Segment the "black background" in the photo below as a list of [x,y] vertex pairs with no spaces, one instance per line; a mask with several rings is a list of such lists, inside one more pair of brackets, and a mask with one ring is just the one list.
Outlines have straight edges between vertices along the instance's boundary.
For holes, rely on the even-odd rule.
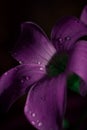
[[[47,34],[49,38],[52,26],[56,23],[55,22],[63,16],[69,15],[73,15],[79,18],[81,11],[83,8],[87,3],[85,0],[55,0],[51,1],[43,0],[17,0],[19,1],[13,0],[1,0],[0,3],[0,75],[9,69],[13,67],[18,64],[10,55],[9,53],[11,48],[16,41],[19,35],[20,31],[20,24],[25,21],[33,21],[40,25],[44,30]],[[8,113],[1,115],[0,116],[0,130],[19,130],[17,129],[24,130],[31,130],[31,129],[35,130],[28,122],[23,113],[23,109],[26,97],[25,95],[24,97],[20,98],[11,108]],[[66,118],[70,120],[71,127],[68,129],[73,130],[76,128],[76,130],[87,130],[87,117],[85,117],[84,121],[82,121],[80,125],[78,122],[79,120],[83,115],[87,108],[87,97],[82,98],[82,97],[72,92],[68,91],[68,98],[66,114]]]

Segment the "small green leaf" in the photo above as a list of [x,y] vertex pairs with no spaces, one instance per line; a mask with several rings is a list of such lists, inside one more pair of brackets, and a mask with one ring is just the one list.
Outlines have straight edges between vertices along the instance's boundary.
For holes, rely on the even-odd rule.
[[69,75],[67,82],[68,88],[73,91],[79,93],[79,88],[81,81],[80,77],[75,74],[74,74],[70,76]]
[[63,122],[63,128],[69,128],[69,123],[67,119],[64,119]]

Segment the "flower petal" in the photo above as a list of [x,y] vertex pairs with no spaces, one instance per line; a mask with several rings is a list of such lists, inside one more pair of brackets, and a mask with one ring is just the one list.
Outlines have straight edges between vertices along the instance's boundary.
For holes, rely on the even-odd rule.
[[75,17],[67,16],[69,17],[65,17],[63,18],[58,22],[57,23],[54,27],[53,27],[51,35],[51,38],[56,49],[60,51],[61,50],[69,50],[73,45],[74,43],[75,45],[75,41],[76,41],[83,36],[86,36],[87,34],[87,29],[85,25],[78,19]]
[[73,49],[71,53],[71,55],[69,59],[69,62],[67,67],[66,72],[70,74],[73,73],[74,73],[80,77],[81,78],[81,82],[80,91],[81,95],[83,95],[87,94],[87,41],[81,40],[77,42]]
[[[8,109],[9,109],[9,108],[16,99],[26,93],[31,86],[33,84],[40,79],[45,75],[45,71],[44,68],[42,68],[42,66],[40,65],[35,65],[31,64],[33,65],[20,65],[14,68],[13,68],[5,73],[0,77],[0,113],[1,111],[1,107],[3,112],[4,111]],[[41,68],[43,69],[39,69]]]
[[87,24],[87,4],[83,9],[82,13],[81,14],[80,19],[86,26]]
[[64,74],[62,74],[55,78],[46,78],[41,82],[40,82],[35,86],[34,86],[31,88],[27,98],[26,104],[24,110],[25,114],[27,118],[31,123],[31,124],[39,130],[60,130],[62,126],[63,120],[63,118],[65,110],[66,90],[66,78]]
[[45,34],[41,28],[37,25],[31,22],[26,22],[22,24],[21,29],[21,33],[19,39],[14,48],[12,52],[13,57],[17,60],[22,63],[36,63],[37,65],[38,61],[40,63],[41,61],[41,64],[45,65],[47,64],[49,60],[53,55],[56,51],[52,44],[50,42]]

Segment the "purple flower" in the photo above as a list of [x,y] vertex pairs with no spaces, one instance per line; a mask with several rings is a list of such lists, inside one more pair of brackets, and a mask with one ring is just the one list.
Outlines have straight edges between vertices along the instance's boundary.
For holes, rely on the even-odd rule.
[[[78,18],[74,17],[71,16],[62,18],[53,28],[51,34],[51,40],[48,39],[46,35],[41,28],[37,25],[31,22],[26,22],[22,24],[21,29],[21,33],[19,38],[12,52],[12,56],[22,65],[19,65],[6,72],[1,76],[0,81],[0,106],[2,106],[3,111],[9,109],[9,108],[13,103],[18,98],[26,93],[28,93],[26,103],[24,108],[24,112],[27,118],[33,126],[37,128],[39,130],[61,130],[62,128],[62,122],[63,122],[66,105],[66,93],[67,79],[70,75],[75,74],[80,78],[80,83],[79,90],[81,95],[84,95],[87,91],[87,74],[86,70],[87,66],[87,42],[84,38],[84,36],[87,36],[87,5],[83,10],[80,20]],[[64,64],[66,60],[67,64]]]

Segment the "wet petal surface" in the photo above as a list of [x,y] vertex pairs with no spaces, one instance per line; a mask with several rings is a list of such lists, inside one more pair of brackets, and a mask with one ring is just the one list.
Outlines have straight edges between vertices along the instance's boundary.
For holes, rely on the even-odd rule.
[[80,93],[83,95],[87,94],[87,41],[80,40],[82,41],[78,41],[73,49],[71,53],[71,55],[69,59],[69,61],[66,72],[71,74],[74,73],[80,77],[81,79]]
[[12,52],[12,56],[17,60],[22,63],[35,63],[37,64],[38,62],[44,65],[46,65],[51,57],[56,51],[55,49],[48,39],[46,35],[41,28],[37,25],[31,22],[26,22],[22,24],[21,29],[21,33],[18,41],[15,46],[13,51]]
[[32,64],[30,65],[20,65],[4,73],[0,78],[0,112],[2,108],[2,112],[3,111],[7,110],[12,105],[15,100],[24,94],[28,91],[28,88],[29,90],[32,84],[33,84],[40,79],[45,75],[45,71],[43,67],[40,65],[36,65]]
[[42,82],[40,82],[35,86],[32,87],[34,88],[31,88],[29,93],[27,99],[24,110],[26,116],[28,120],[29,120],[31,124],[39,130],[60,130],[62,126],[62,123],[65,109],[66,93],[66,78],[64,74],[62,74],[57,77],[50,79],[52,78],[47,79]]
[[54,45],[58,52],[59,49],[59,51],[63,50],[62,51],[66,50],[66,51],[70,49],[71,47],[72,49],[72,47],[78,39],[84,36],[87,36],[87,29],[85,25],[78,19],[76,17],[68,16],[69,17],[64,17],[57,22],[57,23],[53,28],[51,34],[51,38]]

